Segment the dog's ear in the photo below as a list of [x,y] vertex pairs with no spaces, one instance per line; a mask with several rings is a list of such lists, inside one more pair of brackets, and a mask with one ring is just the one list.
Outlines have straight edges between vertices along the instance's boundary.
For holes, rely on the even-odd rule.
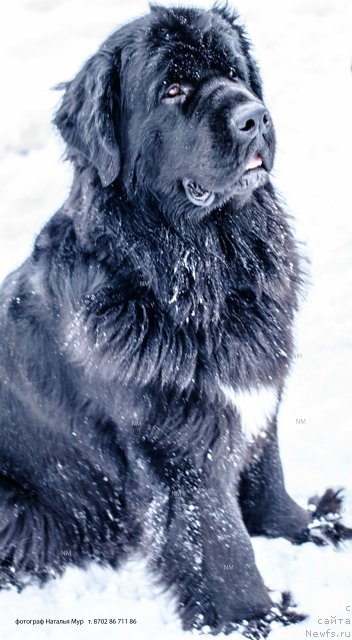
[[116,102],[118,98],[118,70],[115,56],[105,51],[100,51],[85,63],[83,67],[73,80],[58,87],[66,89],[60,106],[56,114],[54,121],[66,143],[73,149],[78,151],[84,155],[98,171],[103,187],[109,186],[117,177],[120,169],[120,153],[115,133],[114,120]]

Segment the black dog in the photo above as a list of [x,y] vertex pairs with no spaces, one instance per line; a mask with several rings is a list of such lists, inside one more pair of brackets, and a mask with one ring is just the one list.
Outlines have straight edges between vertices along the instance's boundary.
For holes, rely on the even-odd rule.
[[0,493],[0,575],[2,584],[25,585],[29,577],[44,580],[70,563],[81,565],[92,559],[115,566],[133,549],[145,549],[151,565],[177,597],[184,628],[209,626],[212,632],[227,631],[243,619],[254,619],[249,633],[265,636],[274,617],[287,622],[297,618],[287,597],[275,610],[254,561],[249,534],[286,537],[293,542],[339,540],[352,535],[338,520],[328,523],[323,516],[340,506],[339,495],[330,490],[315,505],[315,519],[292,500],[285,490],[277,442],[276,415],[293,353],[292,328],[301,281],[298,253],[288,220],[269,180],[275,149],[274,125],[263,102],[261,81],[244,32],[235,14],[219,6],[210,11],[153,7],[150,14],[116,31],[67,86],[55,122],[68,146],[68,156],[76,170],[69,198],[40,233],[31,256],[2,286],[0,324]]

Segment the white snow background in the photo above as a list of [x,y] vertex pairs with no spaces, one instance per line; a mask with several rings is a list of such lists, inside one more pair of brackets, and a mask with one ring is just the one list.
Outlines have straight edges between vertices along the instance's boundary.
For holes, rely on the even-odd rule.
[[[350,383],[352,379],[351,348],[352,285],[351,114],[352,5],[350,0],[237,0],[236,5],[247,25],[264,78],[265,95],[276,125],[278,148],[274,178],[296,218],[297,235],[306,242],[311,260],[312,286],[297,323],[297,357],[281,412],[280,439],[287,486],[292,496],[303,505],[311,494],[322,492],[327,486],[346,486],[345,519],[352,523],[351,461],[352,456]],[[50,88],[61,81],[70,79],[109,33],[124,22],[148,10],[143,0],[15,0],[0,3],[1,95],[0,108],[0,280],[31,251],[34,236],[63,201],[70,187],[71,169],[62,162],[63,146],[50,121],[60,96]],[[134,559],[118,572],[93,565],[86,571],[72,568],[43,588],[29,587],[20,594],[10,590],[0,593],[0,636],[3,640],[63,638],[68,639],[181,640],[193,635],[182,631],[170,598],[154,586],[140,559]],[[276,590],[291,589],[300,608],[310,617],[298,626],[274,628],[269,640],[303,640],[311,632],[326,632],[329,626],[317,623],[319,618],[347,618],[346,607],[352,607],[352,561],[351,544],[338,551],[307,544],[296,548],[286,541],[257,538],[253,541],[258,564],[268,586]],[[84,618],[83,626],[16,626],[15,619]],[[136,625],[89,626],[88,618],[137,618]],[[352,627],[344,623],[329,628],[345,638]],[[210,1],[185,0],[184,4],[210,6]]]

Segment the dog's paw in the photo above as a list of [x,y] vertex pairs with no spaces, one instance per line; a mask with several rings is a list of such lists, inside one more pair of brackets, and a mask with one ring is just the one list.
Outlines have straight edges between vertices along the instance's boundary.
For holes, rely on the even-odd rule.
[[242,634],[242,636],[251,640],[263,640],[268,637],[273,628],[272,626],[274,622],[285,626],[298,623],[306,619],[306,615],[297,611],[296,606],[289,592],[283,592],[281,595],[281,600],[277,603],[273,605],[269,611],[263,618],[253,619],[249,621],[244,621],[236,627],[236,631]]
[[352,539],[352,529],[346,526],[341,523],[342,515],[342,505],[343,501],[341,488],[336,491],[330,488],[320,497],[316,495],[309,499],[308,504],[308,509],[312,516],[312,521],[308,524],[307,531],[307,539],[320,546],[331,544],[337,546],[342,542],[346,540]]
[[251,640],[265,640],[269,635],[272,630],[273,623],[281,624],[282,626],[286,626],[300,622],[306,619],[306,615],[298,612],[295,604],[289,592],[283,592],[278,603],[273,604],[268,613],[261,617],[257,617],[239,622],[228,622],[230,623],[215,626],[207,625],[198,625],[192,629],[193,633],[200,634],[215,634],[222,633],[226,635],[236,632],[244,638]]

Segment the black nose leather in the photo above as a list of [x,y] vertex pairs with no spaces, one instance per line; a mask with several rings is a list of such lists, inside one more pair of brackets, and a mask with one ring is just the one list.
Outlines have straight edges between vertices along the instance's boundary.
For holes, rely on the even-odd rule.
[[246,138],[252,138],[258,134],[259,132],[264,133],[270,128],[271,124],[270,116],[268,111],[262,104],[254,102],[250,102],[237,106],[233,111],[232,120],[238,134]]

